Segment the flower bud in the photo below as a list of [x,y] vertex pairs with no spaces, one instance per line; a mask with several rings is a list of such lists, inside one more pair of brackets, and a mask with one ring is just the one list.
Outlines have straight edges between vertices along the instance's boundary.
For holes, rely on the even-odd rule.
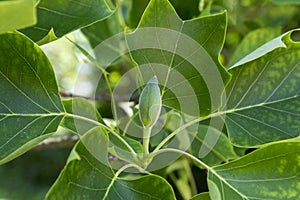
[[160,89],[158,85],[158,81],[156,76],[152,77],[147,83],[140,96],[139,103],[139,113],[140,119],[142,123],[145,128],[149,128],[153,126],[157,121],[160,115],[162,103],[160,91]]

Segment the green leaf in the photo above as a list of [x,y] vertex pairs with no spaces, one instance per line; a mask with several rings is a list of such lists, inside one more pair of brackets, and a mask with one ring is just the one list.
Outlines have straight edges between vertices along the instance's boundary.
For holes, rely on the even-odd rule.
[[[73,151],[73,155],[76,154],[75,159],[69,161],[55,183],[49,191],[45,199],[121,199],[159,199],[163,197],[166,199],[175,199],[173,191],[170,185],[162,178],[156,175],[148,175],[135,178],[123,177],[116,177],[115,174],[110,167],[107,158],[108,138],[105,132],[100,128],[95,128],[90,131],[78,142]],[[96,154],[97,158],[94,157]]]
[[283,37],[290,34],[290,32],[286,32],[288,33],[285,33],[264,44],[247,55],[232,66],[228,69],[231,69],[237,66],[240,66],[246,63],[254,60],[278,48],[282,47],[286,47],[285,43],[282,40]]
[[122,30],[121,25],[120,27],[118,16],[116,11],[115,13],[114,13],[106,19],[99,21],[93,24],[83,28],[80,30],[82,31],[89,41],[92,47],[93,48],[94,48],[99,44],[112,36],[121,32]]
[[132,0],[132,4],[131,8],[129,12],[129,16],[128,23],[129,27],[134,28],[138,26],[139,21],[141,18],[146,8],[150,1],[151,0],[142,0],[144,1],[138,0]]
[[208,192],[203,192],[205,193],[201,193],[197,195],[196,195],[192,198],[189,200],[211,200],[211,199]]
[[[222,13],[192,20],[183,21],[179,18],[171,4],[166,0],[151,0],[143,16],[137,30],[126,35],[129,50],[134,60],[138,63],[141,74],[142,81],[147,80],[156,75],[160,84],[164,86],[162,91],[163,95],[163,104],[189,114],[199,116],[204,116],[219,107],[221,100],[221,94],[230,77],[224,68],[219,64],[218,57],[223,44],[226,25],[226,13]],[[207,74],[210,74],[209,79]]]
[[185,20],[188,20],[193,18],[199,16],[200,12],[199,7],[199,1],[201,0],[188,0],[184,1],[180,0],[169,0],[170,2],[173,6],[180,17]]
[[87,100],[80,98],[71,98],[73,99],[63,101],[63,104],[67,113],[72,114],[66,116],[61,124],[61,126],[62,126],[68,129],[77,134],[82,135],[84,134],[91,129],[97,126],[98,126],[97,122],[104,124],[102,117],[100,115],[94,106]]
[[[270,142],[292,138],[299,136],[300,118],[300,44],[293,42],[290,38],[291,31],[281,37],[282,43],[287,47],[281,47],[274,50],[253,61],[247,62],[240,66],[229,69],[233,78],[227,89],[227,100],[226,121],[225,121],[230,139],[235,145],[246,147],[256,146]],[[279,42],[274,40],[263,46],[272,46],[273,42],[277,43]],[[252,53],[258,55],[258,52]]]
[[32,27],[21,30],[24,34],[30,37],[33,41],[37,42],[41,40],[46,37],[52,28],[55,36],[60,37],[64,36],[66,34],[108,17],[112,12],[107,4],[105,0],[79,0],[75,1],[55,0],[40,0],[37,9],[37,15],[38,21],[36,25]]
[[27,27],[35,24],[37,20],[36,21],[36,17],[35,0],[14,0],[12,1],[0,1],[0,33],[4,33],[5,32]]
[[275,28],[263,28],[257,29],[247,34],[243,39],[239,45],[235,50],[230,60],[229,66],[233,65],[235,63],[249,54],[265,43],[271,40],[277,36],[280,35],[280,31],[281,32],[279,27]]
[[232,145],[226,135],[218,130],[212,127],[209,127],[205,125],[200,125],[198,126],[198,130],[194,135],[193,133],[194,138],[190,148],[193,155],[200,158],[202,161],[211,166],[214,166],[223,162],[228,162],[233,159],[237,158],[237,156],[234,150]]
[[247,199],[251,200],[258,199],[280,199],[284,200],[291,199],[299,199],[300,193],[299,175],[300,169],[299,161],[300,143],[298,142],[291,142],[287,143],[277,143],[255,151],[237,160],[230,163],[215,167],[208,172],[208,182],[211,198],[215,200],[238,200]]
[[22,154],[43,140],[56,130],[64,115],[64,109],[60,99],[54,73],[51,65],[47,58],[40,48],[25,36],[16,32],[13,32],[0,35],[0,101],[0,165]]
[[[111,134],[109,136],[110,143],[109,146],[109,153],[110,153],[123,160],[127,161],[131,163],[135,163],[136,161],[132,154],[126,145],[119,140],[115,135]],[[141,143],[138,141],[128,137],[120,135],[120,137],[124,139],[130,146],[134,151],[138,153],[142,153],[143,152],[143,148]]]

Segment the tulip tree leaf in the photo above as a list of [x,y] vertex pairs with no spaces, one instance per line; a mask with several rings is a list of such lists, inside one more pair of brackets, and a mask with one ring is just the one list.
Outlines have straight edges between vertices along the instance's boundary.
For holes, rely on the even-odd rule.
[[15,32],[11,32],[0,35],[0,101],[0,165],[22,154],[47,137],[56,130],[64,115],[64,109],[59,96],[57,85],[52,67],[50,63],[45,55],[38,46],[22,34]]
[[[35,24],[36,22],[36,16],[35,11],[36,13],[35,4],[35,0],[14,0],[12,1],[0,1],[0,33],[4,33],[5,32],[27,27]],[[22,12],[19,11],[22,10]]]
[[281,38],[286,47],[279,47],[257,59],[253,60],[242,65],[229,69],[232,76],[231,82],[227,89],[227,98],[226,123],[229,136],[232,142],[237,145],[247,147],[261,145],[269,142],[293,138],[299,136],[300,118],[300,43],[293,42],[290,38],[291,31],[287,34],[284,34]]
[[112,12],[107,4],[105,0],[78,0],[74,1],[56,0],[40,0],[37,6],[37,17],[38,21],[36,25],[22,30],[23,33],[30,37],[33,41],[37,42],[41,40],[48,35],[51,29],[53,29],[53,34],[58,38],[77,29],[79,29],[95,22],[103,19],[109,16]]
[[[232,145],[229,140],[225,134],[212,127],[209,127],[205,125],[199,125],[198,130],[194,135],[193,141],[190,148],[193,155],[197,156],[195,157],[200,157],[201,160],[207,164],[213,166],[219,164],[223,162],[228,162],[233,159],[237,158],[237,156],[234,150]],[[210,152],[208,154],[204,153],[206,152]],[[206,155],[201,155],[204,154]]]
[[[127,34],[126,38],[130,52],[134,60],[138,63],[144,83],[156,74],[160,84],[163,86],[163,104],[189,114],[199,116],[205,116],[220,105],[221,94],[230,76],[223,67],[219,64],[218,57],[223,44],[225,31],[227,22],[225,12],[207,17],[198,18],[186,21],[182,21],[178,16],[171,4],[166,0],[152,0],[146,9],[136,30],[132,33]],[[204,78],[208,75],[211,78]],[[191,102],[186,105],[187,101]]]
[[174,193],[170,185],[162,178],[156,175],[152,175],[138,176],[137,178],[121,177],[116,177],[107,160],[108,152],[108,138],[106,134],[102,129],[98,127],[91,130],[81,139],[74,148],[71,154],[73,159],[69,159],[69,161],[57,180],[47,194],[46,199],[117,199],[159,199],[163,197],[166,199],[175,199]]
[[237,160],[211,169],[208,174],[208,184],[211,198],[217,200],[240,200],[247,199],[251,200],[258,199],[280,199],[284,200],[289,199],[294,200],[299,199],[300,193],[300,186],[299,182],[300,170],[299,160],[300,142],[284,142],[282,143],[276,143],[255,151]]

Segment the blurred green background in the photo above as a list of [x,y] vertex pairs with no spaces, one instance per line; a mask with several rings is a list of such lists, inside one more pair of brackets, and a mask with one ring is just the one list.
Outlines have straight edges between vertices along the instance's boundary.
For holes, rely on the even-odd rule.
[[[239,45],[247,42],[255,48],[289,30],[296,28],[300,28],[300,1],[293,0],[196,0],[170,0],[178,13],[182,19],[187,19],[219,12],[226,9],[228,13],[228,28],[223,51],[220,60],[225,66],[229,66],[241,58],[235,56],[235,51],[240,51]],[[63,167],[71,150],[70,146],[65,147],[49,147],[38,149],[34,149],[14,160],[4,165],[0,166],[0,199],[27,199],[31,200],[38,199],[43,199],[47,191],[56,179]],[[60,89],[66,93],[71,92],[75,82],[82,85],[82,91],[78,91],[77,95],[89,96],[93,90],[95,86],[91,85],[91,80],[96,78],[94,71],[95,69],[65,37],[58,40],[42,46],[42,48],[49,58],[55,70]],[[139,20],[149,0],[122,0],[120,12],[124,19],[121,24],[123,26],[118,26],[118,19],[114,15],[100,23],[104,27],[103,32],[99,29],[99,37],[105,39],[127,26],[133,29],[137,26]],[[110,77],[112,86],[124,72],[124,65],[128,68],[134,67],[132,63],[124,61],[107,69],[114,72]],[[86,49],[91,49],[93,45],[93,41],[88,41],[80,31],[68,35],[68,37],[77,42]],[[100,101],[97,105],[102,116],[108,118],[112,117],[109,103]],[[197,178],[205,176],[205,171],[195,168],[191,168],[196,180],[203,180],[203,178]],[[198,183],[199,191],[204,191],[207,189],[205,183]],[[292,37],[295,41],[300,41],[300,35],[298,30]],[[107,94],[107,88],[104,86],[98,90],[99,94]],[[85,71],[77,78],[78,70],[83,67]],[[60,134],[68,135],[69,133],[63,130]],[[172,176],[167,179],[172,181]],[[87,34],[86,30],[82,31]]]

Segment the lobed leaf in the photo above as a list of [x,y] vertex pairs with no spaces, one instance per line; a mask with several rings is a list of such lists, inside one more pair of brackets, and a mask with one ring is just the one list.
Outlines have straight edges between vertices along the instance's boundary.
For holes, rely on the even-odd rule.
[[163,104],[189,114],[198,116],[199,115],[204,116],[219,107],[221,100],[221,94],[230,77],[224,68],[219,64],[218,57],[223,44],[226,25],[226,13],[222,13],[205,17],[184,21],[179,18],[171,4],[166,0],[152,0],[146,9],[139,24],[137,29],[132,33],[127,34],[126,38],[130,52],[134,60],[138,63],[141,74],[141,79],[145,82],[156,74],[160,84],[164,87],[162,90],[163,95],[162,100]]
[[[300,124],[300,43],[293,42],[290,38],[292,31],[280,37],[285,47],[278,47],[266,54],[264,51],[260,58],[248,61],[242,65],[231,68],[229,72],[232,74],[232,80],[227,89],[227,104],[225,121],[230,139],[235,145],[246,147],[256,146],[275,141],[293,138],[299,136]],[[271,46],[275,43],[278,43],[278,39],[271,41],[263,46]],[[259,55],[259,49],[252,54]]]
[[[54,33],[50,33],[57,37],[61,37],[68,33],[86,26],[95,22],[103,19],[109,16],[112,12],[107,4],[105,0],[78,0],[74,1],[56,0],[40,0],[37,6],[37,23],[35,26],[31,27],[21,30],[24,34],[31,38],[33,41],[37,42],[41,40],[48,35],[48,34],[52,28]],[[45,40],[43,41],[50,42]]]

